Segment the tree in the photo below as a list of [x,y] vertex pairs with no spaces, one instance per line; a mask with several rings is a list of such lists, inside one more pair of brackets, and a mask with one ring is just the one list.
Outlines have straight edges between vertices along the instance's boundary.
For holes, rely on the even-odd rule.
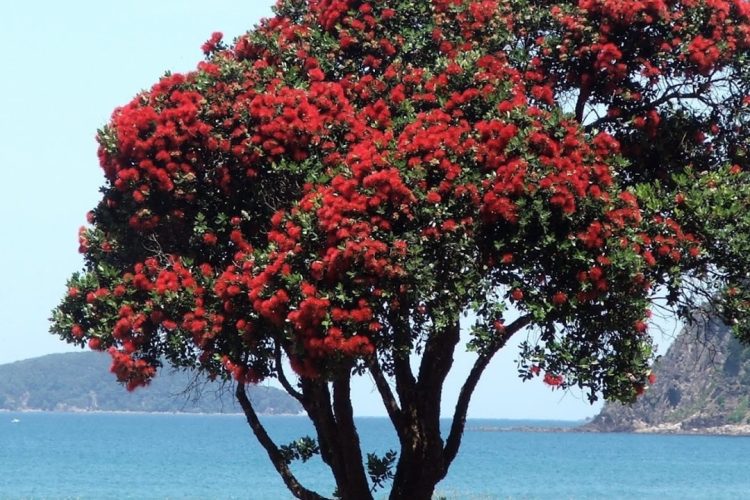
[[[71,278],[67,295],[53,314],[53,331],[68,341],[112,353],[114,374],[130,389],[147,384],[161,361],[236,380],[236,395],[255,434],[294,496],[320,498],[297,481],[288,463],[319,453],[332,470],[340,497],[360,500],[392,477],[392,498],[428,499],[458,453],[472,392],[492,357],[518,331],[530,331],[539,341],[522,343],[518,369],[525,380],[538,376],[555,388],[579,387],[596,397],[631,401],[647,387],[652,351],[647,318],[658,298],[687,319],[694,305],[706,302],[748,340],[749,175],[750,3],[743,0],[535,0],[279,0],[273,17],[227,46],[216,33],[203,47],[207,58],[188,74],[169,74],[112,115],[111,123],[99,131],[99,158],[106,177],[102,200],[79,235],[86,269]],[[318,436],[280,447],[267,435],[245,393],[245,385],[274,377],[304,406]],[[398,436],[401,452],[363,460],[350,398],[350,380],[363,373],[372,376]],[[477,358],[458,398],[448,434],[440,435],[441,390],[460,342],[460,317],[474,318],[469,346]]]

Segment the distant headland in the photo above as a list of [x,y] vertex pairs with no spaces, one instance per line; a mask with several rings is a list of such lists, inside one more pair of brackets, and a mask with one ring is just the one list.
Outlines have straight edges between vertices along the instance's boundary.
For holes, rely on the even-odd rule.
[[[241,413],[229,386],[220,382],[211,382],[198,378],[191,372],[162,369],[150,386],[131,392],[126,391],[109,371],[110,359],[107,354],[96,352],[76,352],[49,355],[0,365],[0,410],[16,411],[123,412],[171,413]],[[298,402],[279,389],[263,386],[251,386],[248,391],[259,413],[276,415],[285,414],[299,414],[302,410]]]
[[716,319],[701,318],[681,332],[667,352],[656,364],[654,371],[657,380],[638,401],[631,406],[608,402],[596,417],[578,430],[599,432],[671,433],[725,435],[750,435],[750,347],[742,345],[733,336],[729,328]]

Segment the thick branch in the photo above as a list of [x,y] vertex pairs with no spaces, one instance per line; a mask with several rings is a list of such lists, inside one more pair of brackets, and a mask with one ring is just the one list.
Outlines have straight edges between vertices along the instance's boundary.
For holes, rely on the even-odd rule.
[[506,327],[505,334],[497,340],[493,346],[479,356],[462,387],[458,398],[450,431],[443,453],[446,473],[449,466],[457,454],[461,441],[466,421],[467,412],[472,395],[483,372],[493,357],[507,342],[516,332],[524,328],[530,323],[531,317],[527,315],[519,318]]
[[575,107],[575,115],[576,119],[579,123],[583,122],[584,113],[587,102],[591,92],[590,83],[586,88],[582,87],[579,92]]
[[427,391],[436,390],[441,392],[444,381],[451,369],[453,362],[453,357],[456,346],[460,340],[460,323],[457,318],[453,323],[442,331],[434,332],[426,343],[425,350],[420,366],[418,382],[420,391]]
[[304,500],[325,500],[325,497],[303,487],[292,473],[276,445],[268,434],[258,418],[245,390],[244,384],[238,383],[236,390],[236,397],[257,440],[265,449],[271,461],[287,487],[295,497]]
[[325,381],[317,380],[313,380],[301,378],[301,386],[303,390],[303,405],[316,430],[317,435],[321,452],[321,458],[334,472],[340,468],[340,457],[336,454],[334,434],[335,436],[335,423],[331,407],[330,394]]
[[301,386],[304,394],[305,408],[316,430],[322,459],[331,469],[335,478],[339,495],[345,500],[370,497],[358,439],[354,425],[349,388],[349,375],[345,374],[345,380],[334,381],[334,403],[337,414],[334,413],[328,382],[323,379],[301,379]]
[[344,499],[361,500],[372,498],[363,463],[359,438],[354,421],[350,387],[351,373],[348,368],[343,368],[333,382],[333,404],[337,429],[337,441],[343,460],[344,470],[346,475],[347,491],[340,491]]
[[411,369],[409,358],[398,352],[394,354],[394,374],[396,382],[396,389],[403,408],[408,406],[415,398],[416,381]]

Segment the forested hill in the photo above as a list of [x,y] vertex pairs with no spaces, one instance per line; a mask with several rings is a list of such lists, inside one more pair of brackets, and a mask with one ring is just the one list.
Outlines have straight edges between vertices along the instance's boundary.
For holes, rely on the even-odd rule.
[[605,405],[601,413],[585,426],[584,430],[612,432],[661,432],[729,434],[750,434],[750,348],[741,344],[732,336],[730,329],[715,319],[689,326],[681,332],[667,352],[655,366],[656,381],[634,405],[629,406],[613,403]]
[[[107,354],[95,352],[77,352],[73,353],[56,354],[0,365],[0,409],[9,410],[80,411],[194,412],[217,413],[235,413],[240,411],[228,383],[225,387],[219,382],[197,382],[191,373],[163,369],[148,387],[131,392],[126,391],[109,371],[110,358]],[[282,391],[274,388],[261,386],[250,386],[248,390],[258,412],[268,414],[298,414],[301,410],[300,404]]]

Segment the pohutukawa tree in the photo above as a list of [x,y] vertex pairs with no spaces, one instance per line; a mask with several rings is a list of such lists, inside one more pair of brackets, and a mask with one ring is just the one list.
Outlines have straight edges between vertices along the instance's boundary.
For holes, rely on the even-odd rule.
[[[457,455],[472,393],[492,357],[519,331],[538,341],[521,343],[519,367],[524,379],[539,377],[555,388],[580,387],[591,396],[630,401],[647,387],[652,353],[648,313],[658,296],[688,319],[695,304],[707,303],[748,340],[750,158],[750,2],[743,0],[279,0],[274,16],[228,45],[216,33],[203,47],[206,57],[192,73],[168,75],[113,114],[111,123],[99,131],[99,157],[106,178],[102,200],[79,235],[86,269],[71,278],[67,295],[54,314],[53,331],[68,341],[112,354],[112,370],[129,389],[147,384],[161,362],[236,380],[236,394],[252,429],[291,492],[299,498],[322,498],[299,483],[288,464],[318,451],[334,475],[338,495],[347,499],[371,498],[373,487],[392,479],[391,498],[428,499]],[[279,447],[266,433],[245,393],[245,385],[274,377],[307,411],[318,437]],[[351,378],[365,374],[373,378],[400,442],[399,455],[363,458],[350,399]],[[449,431],[440,434],[441,392],[460,342],[459,319],[466,315],[473,320],[468,347],[476,359],[456,402]]]

